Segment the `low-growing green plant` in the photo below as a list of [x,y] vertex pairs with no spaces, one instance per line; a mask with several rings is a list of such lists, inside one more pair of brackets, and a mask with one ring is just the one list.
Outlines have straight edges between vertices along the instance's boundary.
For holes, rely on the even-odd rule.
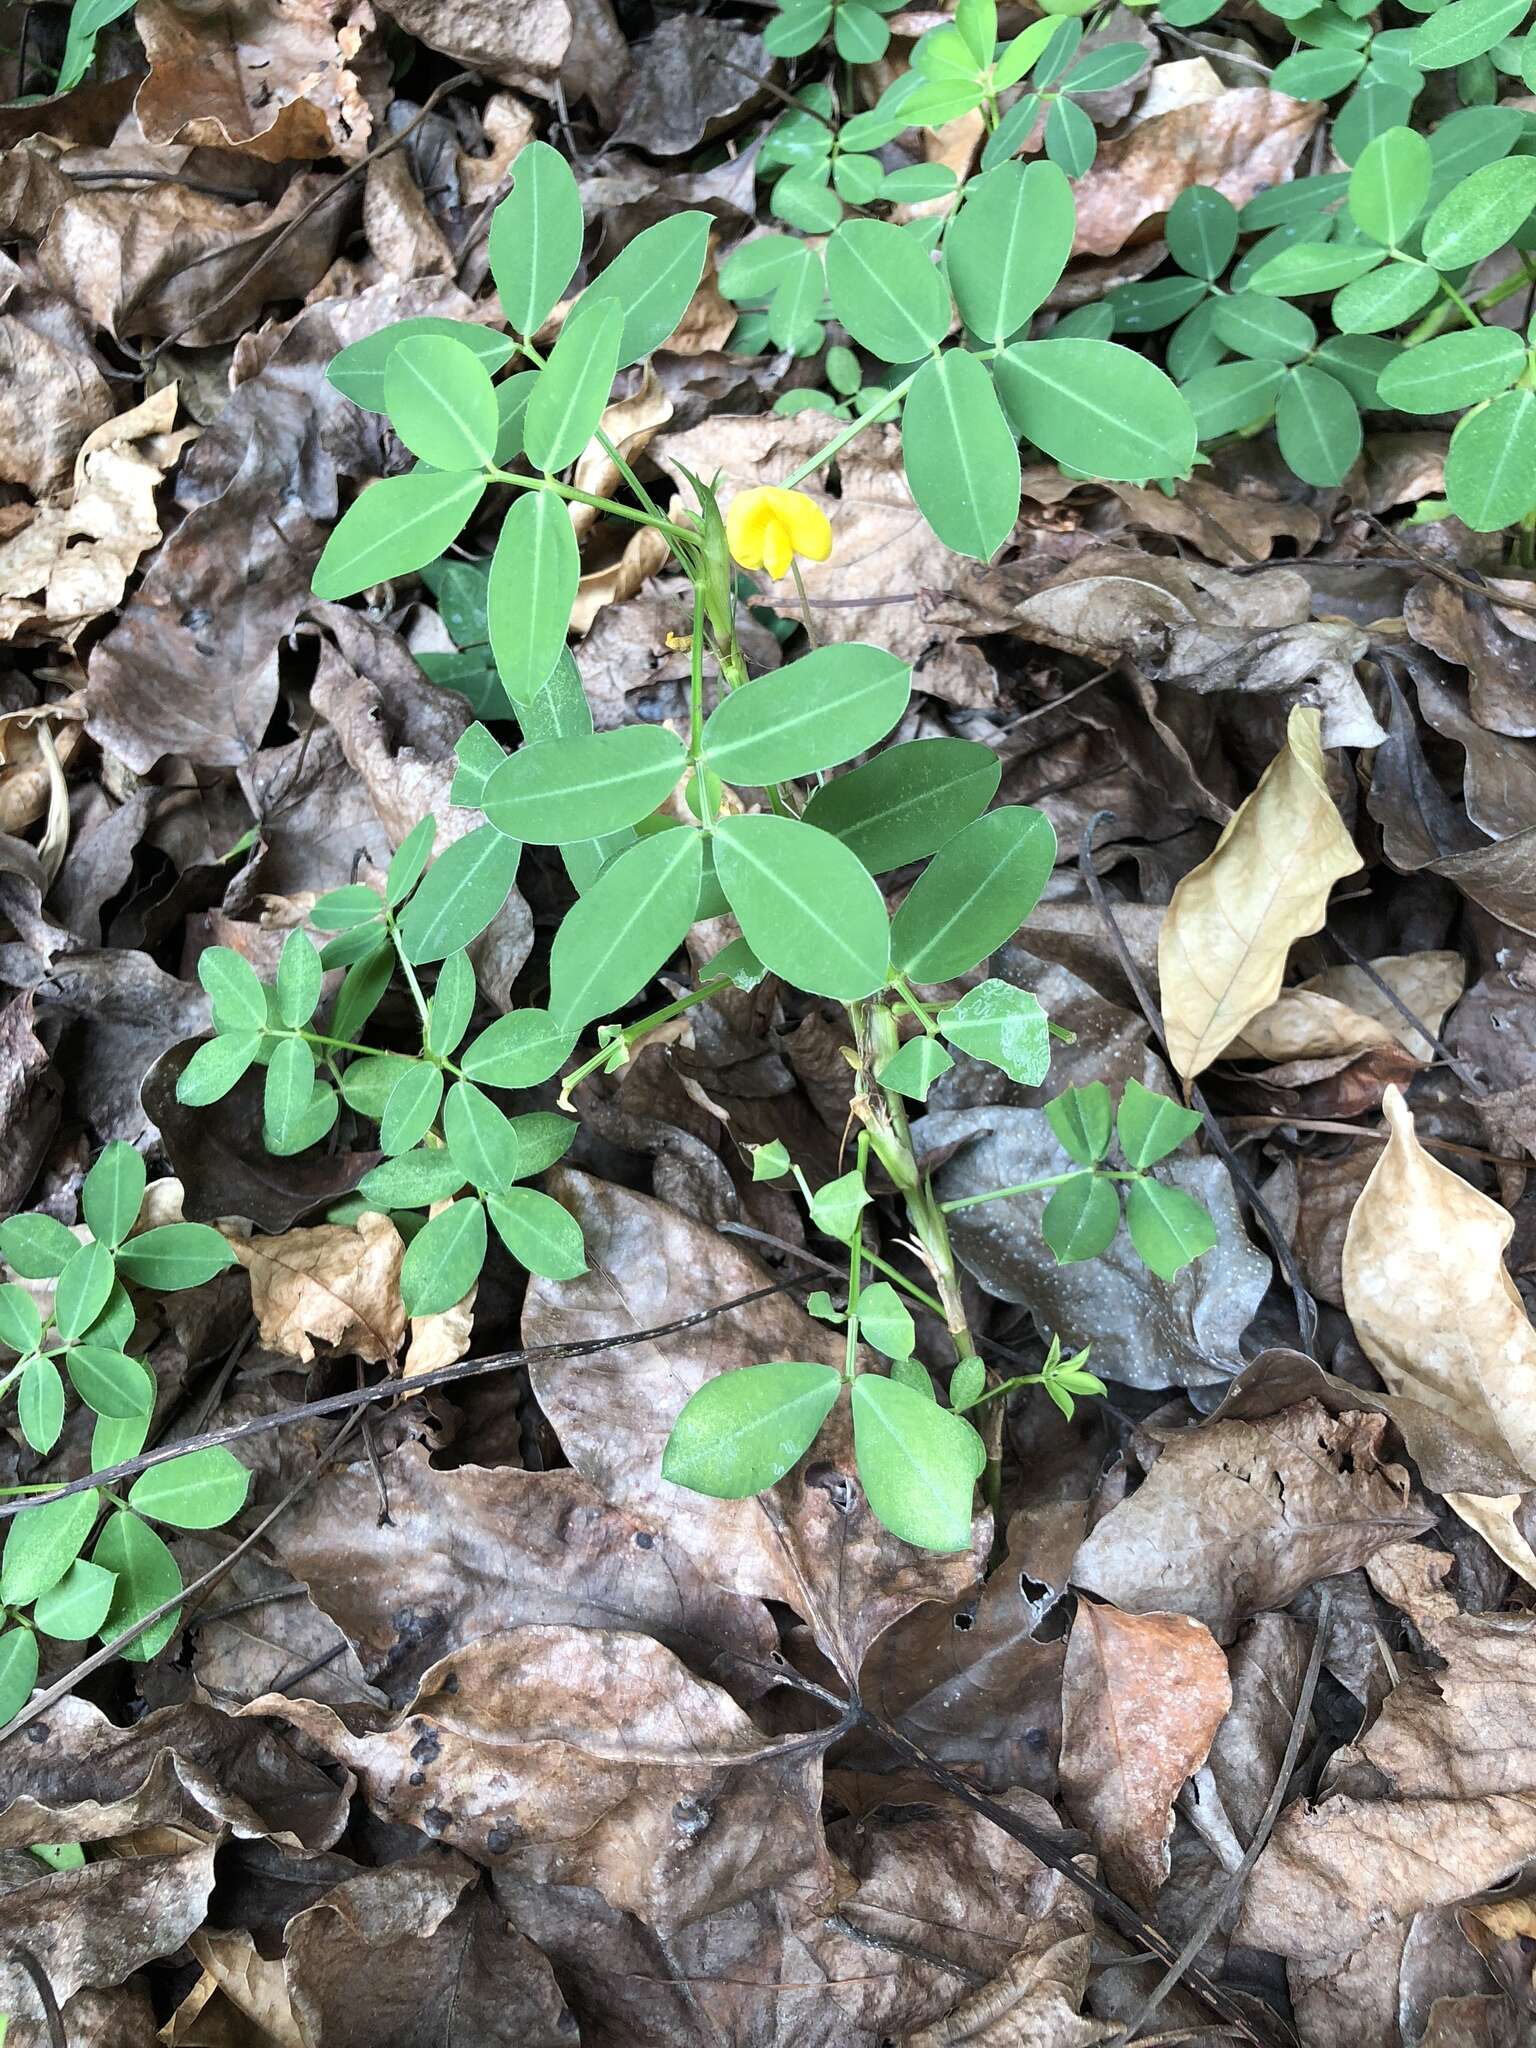
[[[0,1378],[0,1395],[15,1390],[17,1423],[29,1445],[46,1455],[62,1434],[69,1388],[94,1415],[91,1462],[99,1470],[135,1457],[145,1444],[153,1413],[156,1386],[148,1366],[130,1350],[138,1317],[133,1291],[174,1292],[202,1284],[237,1261],[223,1235],[204,1225],[179,1221],[135,1231],[147,1188],[145,1163],[132,1146],[116,1141],[105,1148],[83,1183],[80,1234],[46,1213],[23,1213],[0,1223],[0,1258],[36,1291],[16,1282],[0,1283],[0,1344],[18,1356]],[[213,1447],[164,1461],[141,1474],[123,1499],[94,1487],[31,1507],[11,1518],[0,1557],[0,1725],[27,1701],[39,1668],[38,1633],[68,1642],[114,1639],[179,1592],[182,1582],[174,1557],[150,1523],[203,1530],[226,1522],[244,1504],[250,1474],[227,1450]],[[140,1635],[124,1654],[143,1661],[163,1646],[177,1623],[174,1612]],[[7,1498],[54,1491],[41,1486],[0,1489]]]
[[[825,560],[835,539],[824,508],[796,488],[871,421],[861,412],[785,485],[740,491],[727,505],[699,478],[687,509],[663,512],[602,432],[615,373],[667,339],[701,277],[707,221],[688,213],[644,232],[570,307],[547,357],[532,340],[577,270],[583,229],[574,179],[552,148],[531,144],[491,225],[490,262],[510,334],[438,319],[404,321],[342,351],[329,372],[340,390],[386,416],[419,466],[365,490],[329,538],[314,583],[330,599],[418,569],[428,573],[461,651],[434,663],[437,677],[522,730],[510,754],[482,721],[461,738],[451,802],[483,817],[432,858],[437,821],[424,819],[396,851],[380,889],[360,881],[320,899],[311,915],[329,942],[289,935],[271,988],[236,953],[212,948],[199,961],[216,1028],[180,1076],[181,1100],[208,1104],[261,1067],[266,1145],[289,1154],[326,1138],[342,1108],[375,1122],[384,1159],[338,1214],[385,1208],[408,1238],[401,1290],[413,1316],[450,1308],[475,1284],[494,1228],[515,1260],[555,1281],[583,1271],[582,1235],[564,1207],[524,1183],[562,1156],[575,1125],[555,1113],[510,1114],[495,1099],[563,1075],[561,1099],[694,1005],[766,977],[845,1006],[851,1032],[857,1166],[806,1197],[814,1226],[849,1247],[846,1368],[785,1361],[726,1374],[689,1403],[672,1436],[667,1475],[705,1491],[752,1493],[795,1463],[848,1383],[859,1467],[877,1515],[909,1541],[943,1549],[968,1543],[976,1479],[998,1499],[1000,1410],[969,1332],[943,1206],[917,1162],[906,1114],[961,1052],[1030,1087],[1046,1079],[1051,1028],[1034,994],[994,977],[943,1003],[922,992],[964,979],[1020,929],[1056,860],[1055,832],[1038,809],[994,803],[1001,767],[990,748],[952,737],[881,747],[908,710],[910,668],[874,644],[819,645],[752,680],[736,632],[741,569],[799,578],[797,556]],[[1018,431],[1079,469],[1143,477],[1182,474],[1194,450],[1193,418],[1168,377],[1128,349],[1102,340],[1018,340],[1064,266],[1072,237],[1072,195],[1059,167],[1003,165],[950,225],[942,274],[915,239],[885,222],[850,220],[827,243],[827,278],[837,316],[857,344],[886,365],[922,359],[881,400],[903,399],[905,460],[920,506],[950,546],[985,559],[1011,530],[1019,505]],[[649,723],[598,732],[566,639],[579,570],[570,501],[658,531],[694,592],[687,732]],[[1123,1183],[1132,1245],[1165,1278],[1215,1243],[1199,1205],[1147,1173],[1199,1120],[1131,1084],[1118,1112],[1125,1169],[1107,1168],[1108,1092],[1073,1091],[1051,1113],[1073,1166],[1047,1208],[1046,1239],[1064,1263],[1102,1250],[1118,1226]],[[507,901],[525,846],[558,850],[576,893],[550,948],[548,1007],[514,1010],[477,1030],[470,948]],[[708,960],[685,993],[635,1021],[621,1019],[700,922],[730,912],[742,934]],[[863,1239],[874,1162],[902,1202],[931,1287],[908,1280]],[[488,566],[438,560],[495,486],[514,492]],[[954,1351],[946,1406],[937,1402],[902,1295],[940,1317]],[[420,1049],[369,1045],[366,1029],[397,973],[415,1005]],[[596,437],[625,481],[628,500],[596,498],[561,479]],[[1063,1405],[1100,1384],[1055,1347],[1034,1383]],[[322,1029],[316,1028],[326,968],[345,969]],[[947,346],[953,288],[973,346]],[[915,870],[893,917],[879,882]],[[890,1375],[861,1369],[860,1338],[893,1361]],[[756,1172],[793,1172],[769,1147]],[[985,1408],[986,1442],[961,1412]],[[589,1030],[596,1049],[569,1064]]]

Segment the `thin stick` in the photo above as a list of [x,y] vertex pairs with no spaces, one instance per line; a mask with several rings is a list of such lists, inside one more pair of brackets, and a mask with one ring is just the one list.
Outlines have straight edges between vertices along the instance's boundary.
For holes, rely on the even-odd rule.
[[1493,606],[1500,606],[1525,613],[1536,614],[1536,601],[1502,594],[1451,569],[1404,539],[1400,531],[1395,532],[1368,511],[1360,514],[1373,529],[1404,550],[1414,565],[1458,590],[1479,598]]
[[1128,2043],[1157,2012],[1221,1922],[1271,1834],[1298,1757],[1327,1642],[1332,1594],[1326,1586],[1321,1589],[1315,1636],[1292,1721],[1289,1737],[1269,1798],[1240,1863],[1218,1883],[1212,1897],[1180,1953],[1124,2030],[1123,2039]]
[[1434,1050],[1446,1063],[1471,1093],[1480,1098],[1486,1097],[1489,1091],[1470,1069],[1410,1007],[1368,960],[1363,957],[1351,943],[1335,930],[1327,934],[1356,968],[1364,974],[1377,990],[1399,1014]]
[[[1188,1083],[1189,1100],[1200,1113],[1213,1146],[1263,1225],[1293,1295],[1302,1347],[1311,1356],[1317,1329],[1317,1307],[1306,1287],[1290,1245],[1276,1219],[1234,1152],[1197,1083]],[[1114,820],[1114,811],[1106,809],[1095,812],[1085,823],[1080,841],[1079,866],[1083,880],[1115,947],[1121,968],[1135,993],[1146,1020],[1167,1056],[1167,1042],[1160,1012],[1118,926],[1092,862],[1092,842],[1100,822]]]
[[431,1390],[545,1359],[577,1358],[675,1335],[767,1298],[807,1285],[805,1277],[796,1275],[652,1329],[601,1337],[594,1340],[511,1351],[440,1368],[405,1380],[388,1379],[376,1385],[353,1390],[164,1445],[62,1485],[47,1493],[14,1500],[0,1499],[0,1522],[35,1507],[102,1485],[129,1479],[152,1467],[197,1450],[227,1445],[295,1422],[360,1409],[380,1401],[413,1399]]

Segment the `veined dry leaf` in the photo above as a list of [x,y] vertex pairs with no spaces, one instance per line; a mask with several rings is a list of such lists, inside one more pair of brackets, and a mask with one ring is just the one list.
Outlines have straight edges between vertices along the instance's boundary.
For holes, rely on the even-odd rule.
[[483,1636],[430,1669],[406,1715],[381,1723],[353,1713],[358,1732],[320,1703],[266,1694],[242,1712],[287,1721],[358,1772],[375,1807],[483,1860],[505,1859],[549,1883],[587,1886],[665,1931],[735,1903],[763,1886],[787,1883],[815,1894],[832,1879],[819,1823],[821,1752],[817,1745],[767,1739],[723,1689],[694,1677],[671,1652],[649,1637],[603,1627],[529,1626]]
[[[1253,1019],[1227,1049],[1230,1056],[1281,1061],[1359,1052],[1396,1042],[1425,1065],[1435,1057],[1431,1043],[1402,1017],[1361,968],[1349,964],[1327,970],[1283,992],[1272,1005]],[[1374,960],[1370,964],[1433,1034],[1439,1035],[1446,1013],[1460,999],[1465,983],[1465,964],[1460,953],[1440,951]]]
[[1177,884],[1159,938],[1159,978],[1168,1052],[1179,1074],[1188,1082],[1208,1067],[1279,993],[1291,944],[1323,927],[1332,883],[1363,865],[1327,788],[1317,709],[1298,705],[1289,714],[1286,744],[1228,823],[1211,855]]
[[404,1335],[405,1315],[398,1282],[405,1245],[388,1217],[365,1211],[354,1225],[323,1225],[230,1242],[250,1276],[252,1308],[258,1319],[263,1344],[308,1363],[316,1357],[316,1342],[380,1364],[394,1358]]
[[[1395,1087],[1384,1098],[1383,1109],[1392,1133],[1351,1216],[1342,1258],[1345,1303],[1358,1340],[1392,1393],[1406,1393],[1451,1418],[1536,1482],[1536,1333],[1502,1259],[1514,1229],[1513,1217],[1420,1147],[1408,1107]],[[1520,1496],[1446,1495],[1448,1502],[1528,1584],[1536,1585],[1536,1555],[1513,1518]]]
[[1217,1729],[1233,1701],[1226,1658],[1205,1624],[1183,1613],[1133,1613],[1082,1601],[1068,1641],[1063,1681],[1062,1793],[1068,1809],[1100,1849],[1107,1881],[1136,1907],[1149,1910],[1168,1875],[1174,1799],[1187,1779],[1205,1762]]

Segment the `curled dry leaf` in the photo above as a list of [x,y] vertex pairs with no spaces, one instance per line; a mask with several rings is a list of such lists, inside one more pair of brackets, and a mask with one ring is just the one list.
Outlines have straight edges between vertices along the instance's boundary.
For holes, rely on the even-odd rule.
[[405,1315],[398,1282],[405,1246],[389,1217],[365,1210],[354,1225],[325,1225],[287,1230],[278,1235],[231,1240],[233,1249],[250,1276],[252,1305],[264,1344],[308,1364],[316,1357],[316,1343],[374,1363],[392,1361],[404,1337]]
[[1423,1532],[1433,1519],[1411,1499],[1408,1474],[1381,1456],[1385,1417],[1360,1413],[1334,1417],[1312,1400],[1254,1422],[1217,1422],[1184,1430],[1147,1430],[1157,1455],[1140,1487],[1099,1522],[1075,1556],[1073,1582],[1134,1613],[1170,1610],[1199,1618],[1221,1640],[1250,1615],[1285,1607],[1305,1585],[1361,1564],[1379,1549]]
[[[1392,1393],[1407,1394],[1453,1420],[1536,1484],[1536,1333],[1502,1258],[1515,1226],[1508,1213],[1426,1152],[1417,1139],[1413,1117],[1396,1088],[1382,1103],[1392,1133],[1351,1216],[1342,1259],[1345,1304],[1361,1345]],[[1492,1496],[1451,1493],[1447,1501],[1528,1584],[1536,1585],[1536,1553],[1514,1519],[1519,1494]]]
[[1068,1808],[1102,1853],[1105,1880],[1139,1910],[1150,1908],[1168,1875],[1174,1801],[1182,1785],[1204,1762],[1233,1697],[1225,1656],[1206,1626],[1184,1613],[1130,1613],[1082,1601],[1068,1641],[1063,1681],[1062,1792]]
[[[1396,1042],[1425,1065],[1435,1057],[1433,1045],[1392,1005],[1361,968],[1351,964],[1326,970],[1284,991],[1273,1004],[1253,1018],[1227,1049],[1230,1057],[1278,1061],[1356,1053]],[[1465,985],[1465,963],[1460,953],[1443,951],[1378,959],[1369,964],[1431,1032],[1438,1036],[1447,1013],[1460,998]]]
[[429,1669],[406,1715],[353,1730],[326,1706],[270,1693],[243,1711],[285,1720],[358,1773],[375,1807],[483,1860],[508,1858],[548,1883],[588,1887],[665,1931],[736,1903],[761,1886],[790,1883],[815,1894],[832,1878],[819,1825],[821,1746],[797,1741],[776,1744],[762,1736],[726,1692],[695,1677],[658,1641],[613,1629],[531,1625],[483,1637]]
[[1327,788],[1317,710],[1299,705],[1289,715],[1286,744],[1226,826],[1211,856],[1183,878],[1173,893],[1159,939],[1159,979],[1168,1053],[1182,1078],[1193,1081],[1278,996],[1290,946],[1323,927],[1331,885],[1363,865]]

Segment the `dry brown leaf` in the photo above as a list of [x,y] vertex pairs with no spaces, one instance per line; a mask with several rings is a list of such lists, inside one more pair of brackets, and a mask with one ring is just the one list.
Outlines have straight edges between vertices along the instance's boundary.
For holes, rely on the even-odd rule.
[[[1392,1133],[1351,1216],[1342,1258],[1345,1303],[1360,1344],[1392,1393],[1405,1393],[1454,1420],[1536,1483],[1536,1333],[1502,1259],[1515,1227],[1511,1215],[1425,1151],[1417,1141],[1412,1114],[1394,1087],[1382,1103]],[[1528,1584],[1536,1585],[1536,1554],[1514,1520],[1519,1497],[1452,1494],[1446,1500]]]
[[[142,555],[162,538],[155,493],[184,448],[200,434],[196,426],[171,431],[177,408],[177,387],[171,383],[89,434],[76,460],[72,493],[67,504],[45,505],[23,531],[0,547],[0,609],[13,633],[19,625],[45,620],[50,628],[76,629],[120,605],[128,578]],[[5,607],[5,600],[29,600],[42,593],[43,605]]]
[[1226,826],[1211,856],[1178,882],[1159,936],[1159,978],[1167,1048],[1177,1071],[1187,1082],[1196,1078],[1278,996],[1291,944],[1323,927],[1332,883],[1363,865],[1327,788],[1318,710],[1297,705],[1288,719],[1287,743]]
[[147,141],[237,150],[269,163],[334,156],[355,163],[367,151],[373,116],[353,65],[376,18],[369,0],[223,0],[217,8],[173,6],[169,0],[139,0],[135,22],[151,68],[135,99],[134,113]]
[[1283,1606],[1314,1581],[1358,1566],[1384,1546],[1400,1542],[1429,1528],[1433,1518],[1413,1502],[1407,1472],[1382,1458],[1385,1416],[1356,1412],[1336,1417],[1311,1399],[1255,1421],[1221,1421],[1183,1430],[1145,1430],[1155,1460],[1139,1488],[1098,1522],[1073,1561],[1072,1582],[1134,1613],[1170,1611],[1193,1615],[1224,1640],[1239,1620]]
[[0,480],[22,484],[40,498],[66,485],[81,443],[89,433],[111,421],[114,409],[112,390],[86,344],[86,330],[72,310],[61,322],[53,317],[53,308],[64,301],[45,302],[42,311],[29,317],[10,309],[0,316]]
[[[1329,969],[1283,992],[1271,1006],[1252,1019],[1227,1049],[1230,1057],[1278,1061],[1352,1054],[1396,1042],[1425,1065],[1435,1057],[1434,1046],[1399,1013],[1362,969],[1351,964]],[[1369,963],[1434,1035],[1439,1035],[1446,1013],[1460,999],[1465,983],[1465,963],[1460,953],[1441,951],[1408,956],[1385,956]]]
[[392,1361],[404,1336],[405,1316],[398,1283],[405,1246],[390,1219],[368,1210],[352,1225],[324,1225],[232,1242],[232,1248],[250,1275],[252,1304],[264,1345],[308,1363],[316,1357],[316,1342],[377,1364]]
[[1207,1627],[1184,1613],[1130,1613],[1082,1602],[1068,1641],[1063,1681],[1062,1795],[1073,1817],[1089,1833],[1101,1853],[1107,1882],[1139,1909],[1150,1909],[1168,1875],[1174,1799],[1187,1779],[1205,1762],[1217,1729],[1233,1701],[1226,1659]]
[[1124,135],[1101,142],[1093,167],[1073,185],[1077,209],[1076,253],[1103,256],[1117,252],[1144,223],[1166,213],[1182,191],[1193,185],[1212,186],[1239,207],[1263,188],[1284,182],[1323,111],[1322,106],[1258,87],[1243,87],[1193,101],[1136,123]]
[[609,1902],[666,1930],[741,1900],[762,1886],[789,1883],[814,1895],[832,1879],[819,1822],[820,1746],[768,1740],[723,1689],[694,1677],[672,1653],[649,1637],[601,1627],[528,1626],[482,1637],[428,1670],[406,1715],[382,1723],[357,1716],[358,1732],[322,1704],[267,1694],[242,1711],[288,1722],[358,1772],[375,1807],[483,1860],[507,1860],[550,1883],[593,1887]]

